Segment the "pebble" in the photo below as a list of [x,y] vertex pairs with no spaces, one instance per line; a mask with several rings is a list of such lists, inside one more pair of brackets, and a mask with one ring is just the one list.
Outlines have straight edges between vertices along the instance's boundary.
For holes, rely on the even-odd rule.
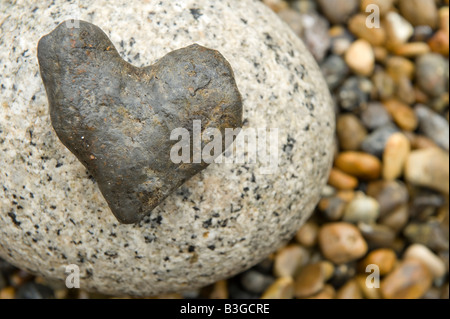
[[438,30],[434,35],[428,42],[429,48],[430,46],[431,51],[448,57],[449,53],[449,34],[446,32],[442,30]]
[[218,280],[213,286],[213,288],[209,296],[210,299],[228,299],[229,297],[228,289],[228,285],[226,280]]
[[294,276],[302,266],[304,266],[309,260],[309,253],[305,248],[298,245],[289,245],[279,250],[275,257],[274,267],[273,272],[276,277],[294,277]]
[[[395,93],[396,89],[395,83],[391,76],[381,68],[376,68],[375,73],[372,78],[373,84],[375,88],[378,100],[386,100],[392,97],[393,97],[394,93]],[[378,102],[369,102],[372,103],[380,103]]]
[[253,270],[249,270],[240,275],[240,280],[241,284],[244,289],[251,293],[260,294],[268,288],[272,284],[274,280],[271,276],[265,275],[257,271]]
[[374,5],[378,6],[381,17],[382,16],[389,12],[393,5],[394,1],[395,0],[362,0],[361,3],[361,10],[362,12],[366,12],[367,7],[370,5]]
[[415,91],[411,80],[405,76],[404,76],[399,79],[397,86],[397,90],[396,95],[399,100],[406,104],[412,104],[416,101],[415,96]]
[[321,69],[325,79],[331,91],[333,91],[342,84],[343,81],[348,74],[349,73],[349,69],[347,65],[344,60],[340,56],[333,54],[326,58],[321,65]]
[[380,289],[375,286],[371,286],[367,285],[366,281],[369,274],[368,272],[367,274],[361,275],[356,276],[356,280],[363,295],[366,299],[381,299]]
[[404,228],[408,221],[410,216],[409,213],[409,208],[407,204],[404,204],[387,213],[384,217],[380,218],[379,223],[387,226],[397,233],[401,231]]
[[421,132],[425,134],[428,138],[432,139],[435,143],[444,149],[444,150],[449,151],[449,124],[447,120],[443,117],[437,113],[428,108],[427,106],[419,104],[415,106],[415,112],[419,120],[419,128]]
[[388,58],[386,62],[386,69],[387,73],[391,76],[395,83],[399,83],[400,79],[406,76],[408,78],[412,80],[414,78],[415,66],[413,62],[406,58],[397,56],[393,56]]
[[324,216],[330,221],[336,221],[341,219],[343,215],[346,205],[346,201],[345,201],[339,197],[335,196],[336,197],[327,198],[323,198],[319,203],[319,209],[322,211]]
[[367,135],[367,131],[360,119],[353,114],[343,114],[338,117],[336,128],[340,149],[348,151],[355,151],[359,150],[362,143]]
[[398,178],[403,174],[404,166],[411,150],[411,146],[409,141],[407,137],[402,133],[395,133],[390,136],[386,143],[382,158],[383,163],[383,167],[382,174],[384,180],[394,180]]
[[438,13],[436,5],[435,0],[399,0],[399,5],[400,13],[411,23],[415,26],[427,25],[433,28],[437,27],[438,17]]
[[441,149],[435,148],[426,148],[428,149],[415,150],[411,152],[406,162],[404,175],[406,180],[410,183],[414,185],[426,187],[448,194],[449,194],[449,154]]
[[296,234],[295,238],[298,243],[304,247],[312,247],[316,245],[318,236],[319,226],[314,222],[310,220],[305,223],[299,230]]
[[339,24],[347,22],[348,18],[354,13],[358,10],[359,4],[359,0],[318,0],[320,8],[326,17],[334,24]]
[[431,97],[438,97],[445,93],[448,89],[449,77],[449,64],[448,60],[443,57],[439,54],[434,53],[430,53],[421,56],[417,58],[416,65],[416,79],[419,86],[423,91]]
[[392,118],[380,102],[372,102],[368,104],[366,109],[362,111],[361,116],[361,120],[363,124],[366,128],[370,130],[374,130],[391,122]]
[[391,272],[396,264],[397,262],[397,257],[393,249],[385,248],[380,248],[372,251],[360,262],[360,267],[362,272],[365,272],[368,265],[372,265],[373,264],[378,266],[380,275],[383,276]]
[[338,290],[336,295],[336,299],[361,299],[363,298],[362,293],[359,287],[359,285],[356,279],[351,279],[346,283]]
[[379,216],[379,212],[380,206],[375,199],[365,195],[364,193],[358,193],[354,199],[348,204],[344,212],[343,221],[351,223],[355,223],[362,222],[369,223],[374,222]]
[[328,33],[329,26],[329,22],[324,18],[318,14],[313,12],[314,13],[306,13],[302,14],[302,20],[303,32],[301,36],[302,39],[316,60],[317,62],[321,62],[325,56],[331,45],[331,41],[330,37]]
[[322,262],[316,262],[318,263],[309,264],[302,268],[299,274],[295,280],[294,289],[294,294],[296,298],[305,298],[313,295],[321,291],[324,287],[326,281],[328,280],[326,270]]
[[384,27],[386,31],[386,46],[392,49],[401,44],[407,42],[409,38],[413,35],[414,31],[413,26],[409,22],[396,12],[392,11],[387,13],[384,21]]
[[369,43],[374,46],[382,46],[386,40],[386,34],[384,29],[381,25],[380,28],[368,28],[366,25],[367,16],[364,14],[356,14],[349,20],[348,25],[349,30],[356,36],[361,39],[363,39]]
[[400,44],[393,49],[393,52],[397,55],[410,58],[416,57],[430,52],[430,47],[427,43],[421,42],[410,42],[408,43]]
[[264,293],[261,298],[262,299],[292,299],[294,295],[294,282],[292,278],[293,277],[281,277],[276,280]]
[[365,255],[368,249],[368,246],[357,227],[349,223],[343,222],[325,224],[319,231],[319,242],[320,248],[324,256],[331,261],[337,264],[346,263],[357,259]]
[[324,287],[321,291],[313,296],[306,298],[309,299],[334,299],[336,294],[336,292],[333,286],[328,284],[324,286]]
[[410,258],[414,258],[419,260],[429,268],[435,279],[440,278],[444,276],[446,272],[446,268],[444,262],[433,252],[427,247],[421,244],[413,244],[408,247],[403,256],[405,259]]
[[332,168],[330,172],[328,183],[330,185],[340,190],[351,190],[355,189],[358,185],[358,179],[348,174],[347,174],[336,168]]
[[397,127],[391,123],[380,127],[374,131],[369,135],[366,138],[361,145],[361,150],[367,153],[377,157],[381,158],[385,148],[387,142],[391,135],[392,135],[399,131]]
[[371,180],[380,178],[381,168],[381,163],[379,159],[372,155],[360,152],[346,151],[348,152],[343,152],[338,155],[335,162],[336,167],[349,174],[362,179]]
[[412,222],[407,225],[403,232],[404,235],[410,242],[422,244],[438,252],[447,250],[449,249],[448,226],[444,226],[437,221],[430,220],[424,223]]
[[396,233],[391,229],[387,226],[380,224],[375,224],[359,223],[358,228],[360,229],[361,233],[370,245],[372,248],[391,247],[394,242],[396,237]]
[[367,41],[363,39],[359,39],[353,42],[345,54],[345,61],[349,67],[355,74],[365,76],[369,76],[373,73],[375,64],[375,56],[371,44]]
[[413,109],[408,105],[396,99],[389,99],[391,100],[384,101],[383,104],[388,112],[392,117],[397,125],[402,129],[406,131],[413,131],[417,128],[418,124],[418,120],[416,115]]
[[337,93],[338,103],[341,108],[346,111],[355,111],[359,108],[363,106],[368,102],[369,98],[369,94],[371,93],[373,86],[370,80],[366,78],[362,77],[357,77],[353,76],[344,81]]
[[381,281],[381,294],[386,299],[417,299],[423,296],[431,286],[432,282],[432,274],[423,263],[415,259],[406,259],[392,272]]
[[410,141],[411,146],[413,150],[429,148],[438,148],[439,146],[434,142],[430,139],[422,135],[414,134],[410,132],[405,132],[405,136],[407,136]]

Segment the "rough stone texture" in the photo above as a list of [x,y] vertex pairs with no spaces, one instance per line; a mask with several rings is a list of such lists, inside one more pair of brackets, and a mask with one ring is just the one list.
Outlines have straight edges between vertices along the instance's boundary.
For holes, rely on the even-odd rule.
[[[331,98],[315,61],[295,34],[268,9],[257,1],[225,1],[189,0],[181,1],[147,1],[87,1],[80,4],[61,1],[35,3],[31,8],[28,1],[1,2],[0,75],[0,168],[0,256],[29,271],[53,278],[65,278],[65,266],[73,263],[80,266],[82,288],[113,294],[149,295],[198,287],[235,274],[260,261],[291,238],[313,209],[326,182],[333,153],[334,118]],[[275,174],[261,174],[264,163],[228,164],[213,164],[192,178],[169,197],[138,225],[120,225],[111,213],[96,184],[79,161],[58,139],[51,126],[46,93],[40,77],[36,49],[38,40],[67,18],[78,18],[98,25],[106,33],[125,60],[138,67],[150,65],[170,51],[188,46],[194,43],[220,51],[231,65],[243,100],[243,127],[279,128],[279,167]]]
[[[225,141],[225,128],[235,129],[242,126],[242,102],[231,67],[219,52],[195,45],[170,52],[151,67],[137,68],[124,61],[102,30],[93,24],[76,20],[77,28],[64,21],[53,31],[38,42],[38,56],[41,74],[47,93],[52,124],[59,138],[80,160],[94,177],[111,210],[121,223],[136,223],[147,215],[171,193],[191,177],[205,168],[230,145],[231,140]],[[201,158],[201,152],[209,141],[206,136],[211,128],[220,130],[224,142],[216,152],[215,157]],[[171,156],[172,148],[179,149],[175,144],[185,144],[189,142],[186,152],[189,162],[174,163]],[[173,140],[171,135],[174,129],[185,129],[191,137],[184,141]],[[200,125],[195,133],[194,120]],[[197,133],[200,146],[193,138]]]

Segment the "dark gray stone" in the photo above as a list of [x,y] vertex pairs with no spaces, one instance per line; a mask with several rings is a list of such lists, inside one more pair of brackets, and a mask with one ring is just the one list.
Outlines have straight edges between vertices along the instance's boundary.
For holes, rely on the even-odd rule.
[[366,137],[366,138],[361,145],[361,149],[365,152],[373,155],[379,157],[381,157],[385,148],[387,141],[391,135],[399,131],[399,130],[396,126],[392,124],[388,124],[379,128]]
[[[102,193],[117,219],[123,223],[136,223],[146,216],[171,193],[191,177],[207,167],[207,162],[192,163],[192,146],[191,151],[191,163],[174,164],[170,158],[170,150],[178,141],[169,140],[172,129],[183,128],[189,130],[192,144],[193,120],[200,120],[202,131],[211,128],[218,128],[224,137],[225,128],[237,128],[242,126],[242,103],[231,66],[219,52],[195,44],[169,53],[150,66],[141,68],[135,67],[123,60],[104,32],[98,26],[79,20],[79,28],[69,27],[65,21],[49,34],[41,38],[38,45],[38,56],[41,74],[47,93],[52,124],[62,143],[77,156],[95,178]],[[223,143],[222,151],[228,146]],[[202,141],[202,149],[206,142]]]

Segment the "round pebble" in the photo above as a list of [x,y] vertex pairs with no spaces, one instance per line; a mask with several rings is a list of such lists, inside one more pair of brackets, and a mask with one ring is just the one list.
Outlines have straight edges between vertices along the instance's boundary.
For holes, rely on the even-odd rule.
[[403,174],[404,166],[411,150],[410,143],[408,139],[404,134],[400,133],[395,133],[390,136],[386,143],[383,155],[383,169],[382,173],[383,179],[388,180],[394,180],[398,178]]
[[374,179],[378,179],[380,175],[381,171],[381,163],[379,159],[372,155],[360,152],[353,152],[349,151],[340,153],[336,159],[335,163],[336,167],[347,173],[356,177],[369,180]]
[[345,55],[345,60],[350,69],[356,74],[364,76],[369,76],[373,73],[375,64],[375,56],[372,47],[369,42],[363,39],[360,39],[351,44]]

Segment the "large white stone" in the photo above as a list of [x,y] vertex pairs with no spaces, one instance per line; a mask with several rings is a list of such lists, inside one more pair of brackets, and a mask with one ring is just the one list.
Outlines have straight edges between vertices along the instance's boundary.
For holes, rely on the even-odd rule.
[[[200,287],[237,273],[255,264],[289,240],[312,211],[326,182],[333,153],[334,114],[329,92],[316,64],[296,35],[267,8],[257,1],[246,0],[124,1],[41,1],[33,3],[23,0],[12,2],[0,0],[0,242],[0,256],[22,268],[49,278],[65,279],[65,266],[73,263],[80,267],[82,288],[110,294],[149,295]],[[121,225],[116,221],[93,180],[79,161],[59,141],[50,124],[47,99],[39,73],[36,51],[37,40],[68,18],[78,18],[98,25],[111,39],[123,57],[136,66],[148,65],[172,50],[196,43],[220,51],[233,67],[239,89],[243,97],[245,128],[279,128],[279,167],[275,174],[261,174],[262,163],[232,164],[214,164],[190,180],[167,199],[140,225]]]

